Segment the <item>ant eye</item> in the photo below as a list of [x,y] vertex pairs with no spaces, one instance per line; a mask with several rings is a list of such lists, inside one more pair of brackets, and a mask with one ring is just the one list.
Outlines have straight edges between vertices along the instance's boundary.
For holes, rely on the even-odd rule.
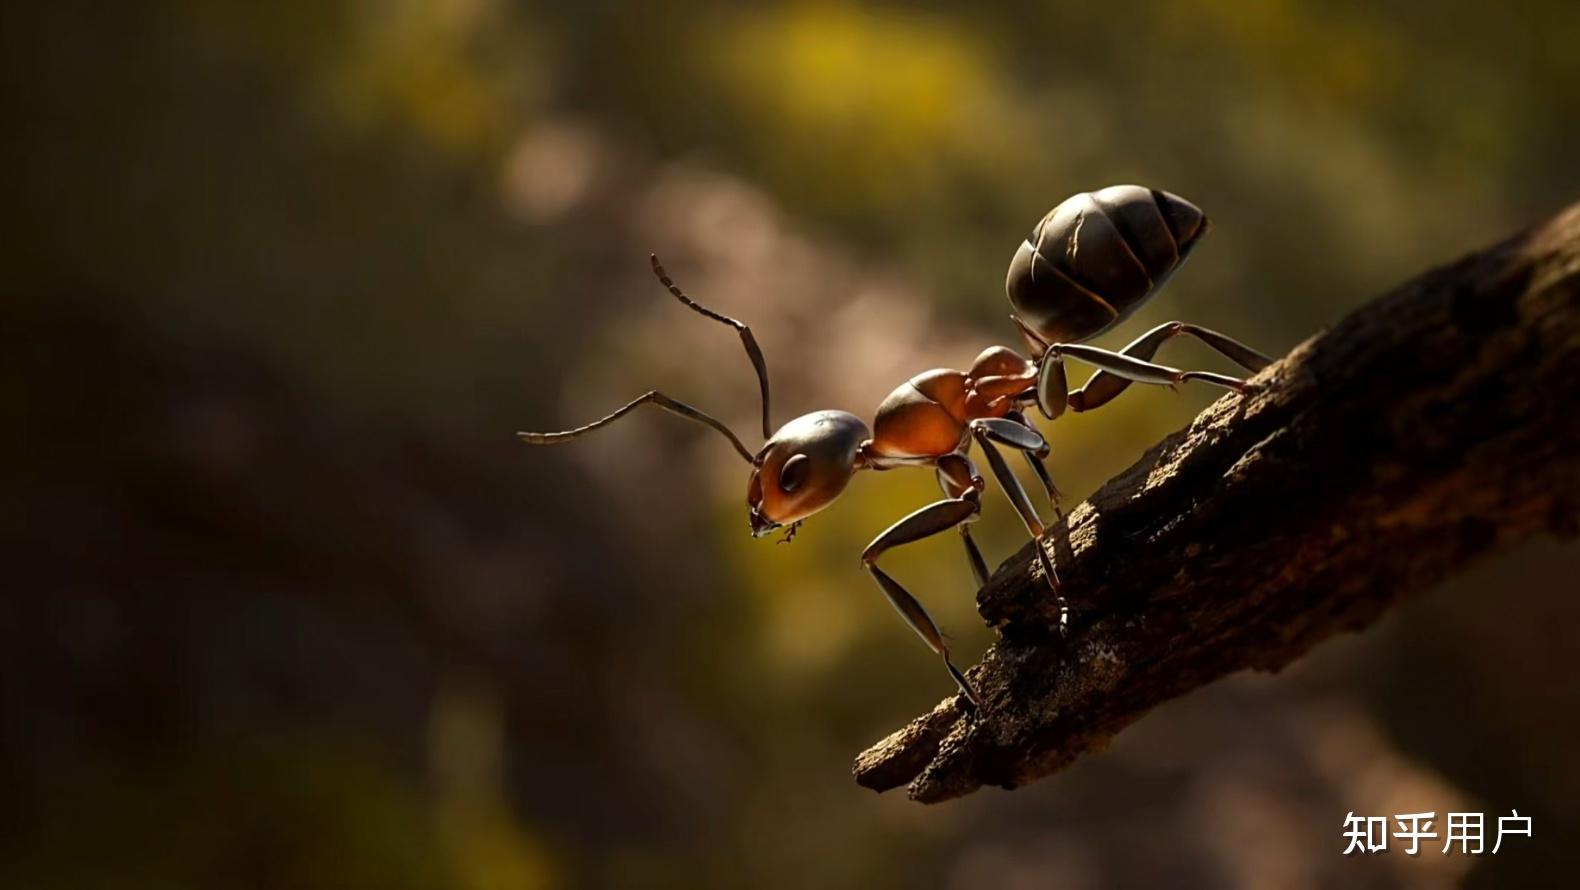
[[804,454],[797,454],[788,459],[781,467],[779,473],[779,487],[786,492],[793,492],[804,482],[810,470],[810,459]]

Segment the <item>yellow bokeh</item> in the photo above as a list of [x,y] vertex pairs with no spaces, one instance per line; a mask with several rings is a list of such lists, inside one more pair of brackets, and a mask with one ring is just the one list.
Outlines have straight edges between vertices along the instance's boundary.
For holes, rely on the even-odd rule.
[[[478,65],[471,54],[479,31],[496,23],[500,14],[496,0],[385,0],[354,16],[351,45],[335,71],[331,85],[336,103],[348,117],[369,124],[391,121],[408,124],[446,150],[467,151],[498,140],[499,84],[493,72]],[[364,1],[352,6],[370,6]]]
[[1000,155],[1019,133],[1006,89],[987,48],[956,23],[837,2],[813,2],[728,14],[700,32],[695,41],[709,79],[775,176],[815,194],[885,203],[916,201],[939,183],[932,177],[945,161],[977,163]]

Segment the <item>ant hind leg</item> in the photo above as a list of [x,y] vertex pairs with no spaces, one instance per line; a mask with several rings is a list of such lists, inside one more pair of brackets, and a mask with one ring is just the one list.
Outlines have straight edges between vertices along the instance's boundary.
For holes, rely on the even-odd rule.
[[[1191,336],[1252,373],[1260,371],[1272,362],[1271,358],[1232,338],[1212,330],[1188,323],[1175,321],[1162,324],[1145,333],[1119,351],[1119,355],[1150,362],[1163,343],[1177,336]],[[1098,370],[1083,387],[1068,396],[1069,408],[1079,412],[1093,409],[1107,403],[1127,389],[1132,381],[1107,370]],[[1243,391],[1243,383],[1235,378],[1208,372],[1185,372],[1182,379],[1195,379]]]

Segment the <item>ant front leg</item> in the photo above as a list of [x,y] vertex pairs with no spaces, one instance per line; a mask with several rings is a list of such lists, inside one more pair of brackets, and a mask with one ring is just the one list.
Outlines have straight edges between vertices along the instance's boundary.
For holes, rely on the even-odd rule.
[[1058,600],[1060,611],[1060,633],[1065,634],[1068,629],[1068,606],[1062,594],[1062,587],[1055,567],[1043,542],[1046,528],[1031,503],[1024,489],[1011,471],[995,443],[1040,456],[1048,454],[1048,445],[1037,430],[1005,419],[983,418],[970,422],[971,432],[981,447],[995,475],[1035,543],[1035,549],[1046,580]]
[[939,655],[972,709],[976,709],[980,704],[963,673],[953,663],[943,636],[920,602],[900,584],[877,565],[878,558],[885,552],[895,547],[922,539],[974,520],[980,511],[980,487],[976,487],[959,497],[939,501],[918,510],[896,523],[873,540],[862,553],[862,567],[871,574],[893,606],[935,654]]
[[[1120,350],[1118,354],[1144,360],[1151,360],[1163,343],[1177,336],[1190,336],[1254,374],[1272,363],[1272,359],[1256,350],[1227,336],[1203,327],[1176,321],[1160,325],[1144,334]],[[1070,409],[1080,412],[1098,407],[1112,400],[1130,385],[1131,380],[1101,369],[1080,389],[1068,396]],[[1208,379],[1206,375],[1191,378]],[[1210,372],[1194,372],[1199,376]],[[1223,375],[1210,375],[1215,378]]]

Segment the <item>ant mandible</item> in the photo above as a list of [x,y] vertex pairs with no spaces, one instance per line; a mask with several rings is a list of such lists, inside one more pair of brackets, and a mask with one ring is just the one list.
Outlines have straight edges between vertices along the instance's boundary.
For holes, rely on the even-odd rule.
[[[878,406],[871,430],[857,415],[829,409],[804,415],[771,432],[768,369],[749,326],[695,303],[671,281],[655,255],[652,270],[670,293],[692,310],[736,329],[760,381],[764,445],[754,453],[720,420],[654,390],[591,424],[562,432],[517,434],[530,444],[558,444],[609,424],[641,405],[649,403],[712,428],[725,436],[752,468],[747,489],[751,533],[758,538],[784,527],[787,541],[805,519],[835,502],[857,470],[933,467],[945,497],[906,516],[876,537],[862,552],[862,565],[911,627],[943,661],[973,710],[979,703],[964,675],[952,662],[945,639],[920,602],[877,564],[886,551],[957,527],[978,585],[989,582],[987,565],[968,528],[980,513],[985,481],[967,455],[974,440],[1034,540],[1043,573],[1061,606],[1061,632],[1069,622],[1055,569],[1042,540],[1047,529],[998,447],[1022,452],[1057,513],[1060,495],[1044,464],[1050,446],[1022,411],[1033,404],[1050,421],[1067,410],[1084,412],[1108,403],[1134,382],[1173,386],[1193,379],[1243,393],[1249,389],[1242,379],[1205,371],[1183,371],[1150,361],[1164,342],[1178,335],[1192,336],[1254,374],[1272,362],[1267,356],[1222,334],[1181,321],[1158,325],[1117,352],[1082,344],[1120,323],[1157,292],[1211,227],[1201,209],[1172,193],[1122,184],[1070,197],[1044,216],[1013,256],[1005,283],[1013,316],[1031,354],[1029,359],[1004,346],[989,346],[966,371],[935,369],[918,374],[895,389]],[[1064,359],[1075,359],[1098,369],[1083,387],[1069,392]]]

